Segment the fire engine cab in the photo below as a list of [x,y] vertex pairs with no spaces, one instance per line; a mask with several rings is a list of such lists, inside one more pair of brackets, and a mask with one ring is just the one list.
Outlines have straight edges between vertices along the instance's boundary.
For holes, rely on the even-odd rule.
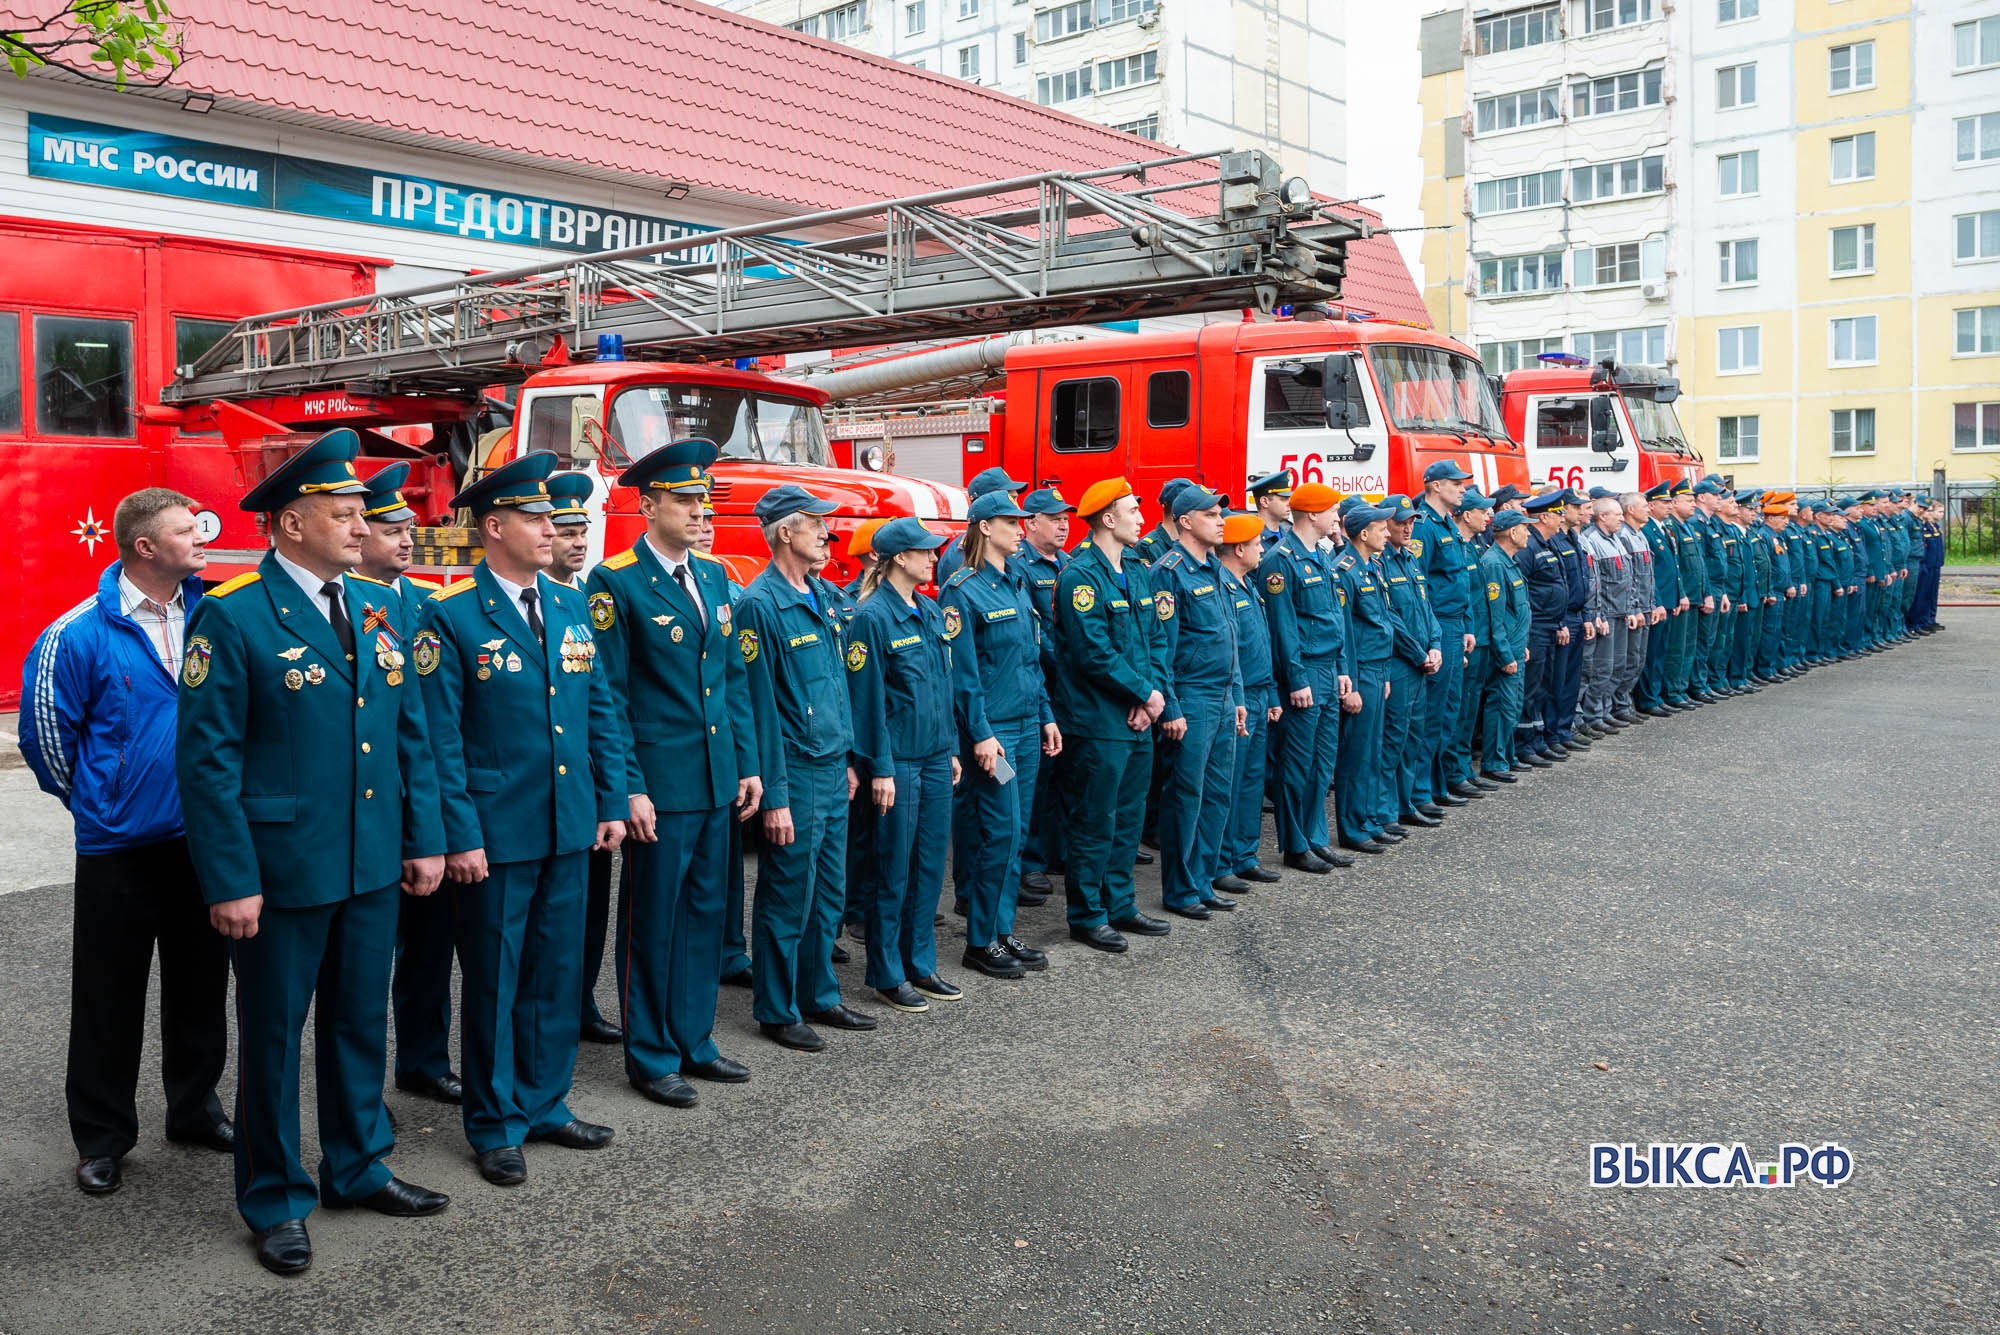
[[1542,354],[1542,367],[1511,372],[1501,380],[1501,405],[1509,432],[1525,446],[1529,471],[1536,484],[1565,485],[1584,491],[1600,485],[1622,493],[1642,491],[1663,480],[1700,478],[1704,470],[1702,457],[1686,442],[1673,407],[1681,392],[1678,379],[1654,367],[1619,365],[1609,359],[1595,365],[1571,353]]

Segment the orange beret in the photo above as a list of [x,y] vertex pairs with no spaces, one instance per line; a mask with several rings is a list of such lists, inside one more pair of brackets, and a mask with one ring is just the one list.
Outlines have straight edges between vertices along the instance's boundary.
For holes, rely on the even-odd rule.
[[1767,500],[1762,507],[1762,513],[1767,516],[1789,514],[1791,507],[1788,502],[1780,501],[1775,502]]
[[1331,509],[1342,499],[1341,493],[1326,484],[1309,482],[1301,485],[1294,490],[1291,499],[1291,508],[1295,511],[1311,514],[1321,513]]
[[1261,536],[1264,530],[1261,518],[1255,513],[1228,514],[1224,519],[1223,544],[1232,546],[1250,541]]
[[872,551],[872,540],[875,533],[884,524],[889,522],[888,518],[874,518],[862,522],[850,535],[848,549],[850,557],[857,558]]
[[1133,494],[1130,484],[1123,476],[1100,480],[1086,489],[1077,507],[1079,515],[1087,519],[1107,508],[1117,500]]

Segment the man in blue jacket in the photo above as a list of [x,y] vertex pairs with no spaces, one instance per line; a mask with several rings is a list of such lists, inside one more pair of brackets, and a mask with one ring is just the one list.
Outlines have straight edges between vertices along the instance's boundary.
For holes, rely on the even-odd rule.
[[114,511],[112,531],[120,556],[101,574],[97,592],[42,632],[24,663],[20,747],[42,788],[62,800],[74,817],[76,846],[71,1013],[65,1100],[77,1154],[76,1185],[90,1195],[119,1189],[122,1159],[137,1142],[136,1095],[152,956],[157,942],[161,965],[161,1031],[167,1138],[230,1151],[235,1136],[214,1092],[226,1061],[227,959],[223,939],[211,927],[187,848],[173,766],[176,685],[187,617],[202,595],[203,545],[190,498],[162,487],[127,495]]

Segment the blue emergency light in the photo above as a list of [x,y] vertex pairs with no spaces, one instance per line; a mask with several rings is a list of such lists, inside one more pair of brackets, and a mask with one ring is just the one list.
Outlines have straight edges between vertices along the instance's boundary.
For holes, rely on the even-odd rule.
[[603,362],[621,362],[626,360],[622,335],[617,333],[600,333],[597,340],[596,360]]

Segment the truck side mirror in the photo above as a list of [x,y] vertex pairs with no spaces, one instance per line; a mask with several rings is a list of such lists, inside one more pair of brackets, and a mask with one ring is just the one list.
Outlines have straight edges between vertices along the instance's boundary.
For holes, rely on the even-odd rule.
[[1613,417],[1609,397],[1599,394],[1591,397],[1591,447],[1594,452],[1614,453],[1620,448],[1621,438]]
[[[1326,426],[1334,430],[1348,430],[1364,421],[1360,407],[1355,366],[1351,357],[1337,354],[1326,357],[1323,363],[1323,383]],[[1357,452],[1356,458],[1367,457]]]
[[602,431],[592,410],[595,406],[594,401],[583,395],[571,400],[570,425],[570,458],[578,464],[587,463],[599,457],[601,450],[593,436]]

